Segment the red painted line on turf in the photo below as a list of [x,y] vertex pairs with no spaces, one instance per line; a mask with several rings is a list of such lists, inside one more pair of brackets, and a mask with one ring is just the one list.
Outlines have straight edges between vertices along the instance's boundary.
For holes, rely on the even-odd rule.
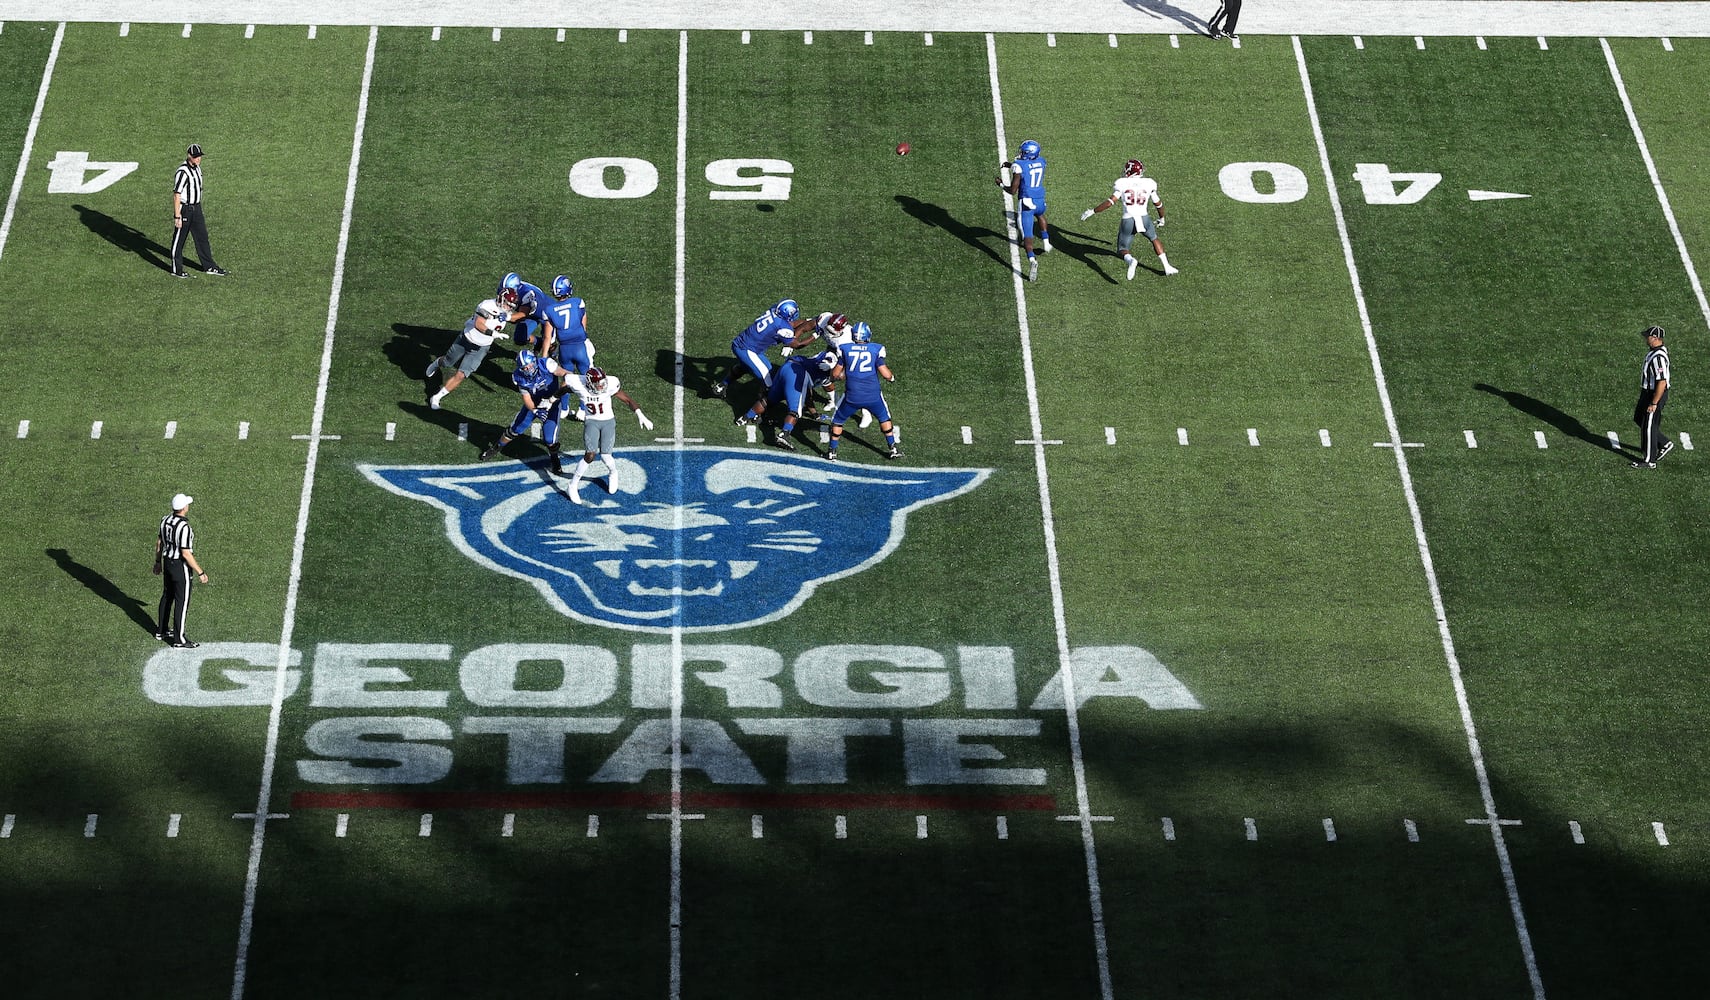
[[[304,792],[293,793],[291,804],[296,809],[406,809],[417,810],[472,809],[559,809],[614,808],[658,809],[670,806],[669,794],[622,791],[498,792],[448,791],[376,792]],[[1056,811],[1056,797],[1048,795],[951,795],[828,793],[790,793],[749,791],[684,793],[683,808],[712,809],[750,809],[754,808],[880,810],[995,811]]]

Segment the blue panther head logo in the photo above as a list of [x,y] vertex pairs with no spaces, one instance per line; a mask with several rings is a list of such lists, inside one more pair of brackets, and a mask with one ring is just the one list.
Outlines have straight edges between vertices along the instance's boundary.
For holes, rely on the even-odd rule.
[[465,555],[493,570],[531,581],[556,610],[581,621],[628,630],[650,632],[724,630],[778,620],[797,609],[821,583],[858,573],[884,560],[902,541],[908,513],[972,490],[991,474],[987,469],[904,469],[833,465],[820,459],[765,455],[744,449],[646,447],[626,450],[616,461],[615,490],[606,493],[600,480],[585,482],[582,493],[589,506],[573,506],[545,470],[525,465],[359,466],[366,477],[393,493],[426,502],[444,511],[447,536]]

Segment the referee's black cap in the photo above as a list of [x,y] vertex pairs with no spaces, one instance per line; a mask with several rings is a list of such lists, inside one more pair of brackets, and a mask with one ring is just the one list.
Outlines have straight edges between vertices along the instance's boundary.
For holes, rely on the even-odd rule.
[[196,143],[192,143],[187,147],[186,155],[191,158],[200,157],[204,155],[202,147]]
[[1643,331],[1642,336],[1648,339],[1654,337],[1660,340],[1664,339],[1665,330],[1661,326],[1655,325],[1650,325]]

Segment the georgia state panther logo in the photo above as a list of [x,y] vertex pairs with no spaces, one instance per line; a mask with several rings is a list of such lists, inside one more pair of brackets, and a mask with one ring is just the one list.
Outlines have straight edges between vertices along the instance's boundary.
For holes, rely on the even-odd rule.
[[818,459],[763,455],[742,449],[646,447],[626,450],[616,461],[616,491],[608,492],[604,477],[584,481],[581,494],[589,506],[572,505],[545,469],[513,462],[505,465],[358,466],[370,480],[392,492],[443,509],[448,537],[466,556],[498,572],[531,581],[550,604],[566,616],[594,624],[643,632],[723,630],[774,621],[795,611],[821,583],[859,573],[885,559],[902,541],[908,513],[970,491],[991,475],[988,469],[903,469],[834,465]]

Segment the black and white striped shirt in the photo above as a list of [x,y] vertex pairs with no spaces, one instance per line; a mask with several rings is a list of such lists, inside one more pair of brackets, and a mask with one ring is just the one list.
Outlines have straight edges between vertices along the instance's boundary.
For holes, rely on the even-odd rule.
[[202,178],[199,166],[193,165],[187,160],[177,168],[174,179],[173,191],[180,196],[184,204],[199,204],[202,199]]
[[182,559],[184,551],[193,551],[193,531],[187,519],[173,512],[164,517],[159,528],[159,538],[162,560],[171,560]]
[[1648,350],[1642,369],[1642,389],[1649,391],[1655,389],[1660,382],[1666,385],[1670,382],[1670,372],[1669,359],[1666,345],[1660,345]]

